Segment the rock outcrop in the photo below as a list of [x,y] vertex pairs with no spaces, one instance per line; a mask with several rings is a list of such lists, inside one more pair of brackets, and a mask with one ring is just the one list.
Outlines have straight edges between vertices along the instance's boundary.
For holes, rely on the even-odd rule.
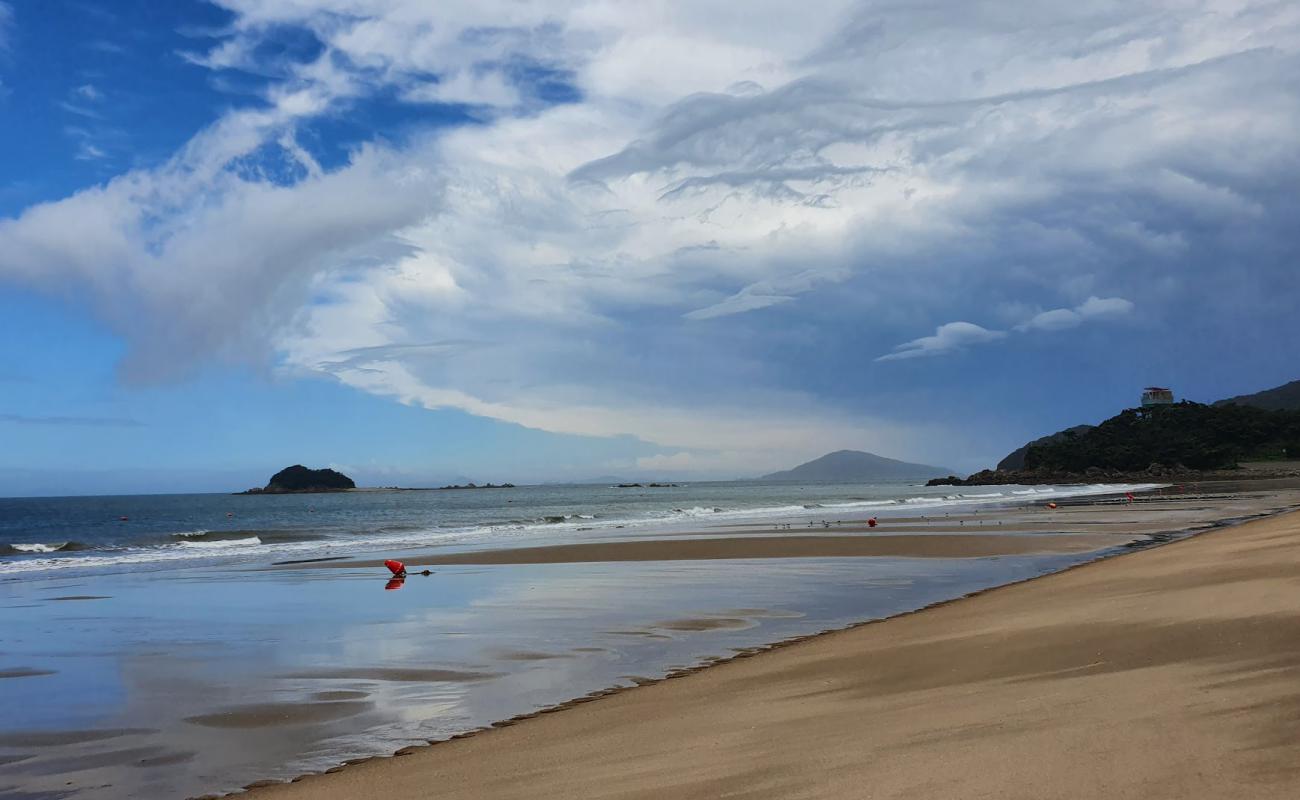
[[354,481],[347,476],[332,469],[310,469],[301,465],[293,465],[282,470],[273,475],[265,487],[251,489],[242,494],[273,494],[334,492],[351,490],[356,488]]
[[1081,424],[1035,440],[1022,446],[1006,456],[996,465],[995,470],[1002,471],[1018,471],[1024,468],[1026,455],[1032,447],[1050,444],[1065,438],[1070,435],[1080,435],[1096,426]]

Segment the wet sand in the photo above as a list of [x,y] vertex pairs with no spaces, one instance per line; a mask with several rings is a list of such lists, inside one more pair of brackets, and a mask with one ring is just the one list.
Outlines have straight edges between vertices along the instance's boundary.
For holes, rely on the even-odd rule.
[[1300,594],[1300,514],[1290,513],[990,591],[927,610],[822,636],[603,698],[464,738],[253,792],[258,800],[362,798],[381,790],[386,798],[655,798],[952,797],[975,798],[1293,798],[1300,795]]
[[[953,535],[886,535],[852,536],[819,535],[688,539],[682,538],[602,542],[488,550],[415,557],[406,562],[408,571],[442,565],[494,565],[697,560],[867,557],[967,558],[1012,555],[1091,552],[1133,541],[1134,535],[1077,534],[1007,535],[973,533]],[[279,569],[383,568],[383,559],[338,561],[306,565],[282,564]]]

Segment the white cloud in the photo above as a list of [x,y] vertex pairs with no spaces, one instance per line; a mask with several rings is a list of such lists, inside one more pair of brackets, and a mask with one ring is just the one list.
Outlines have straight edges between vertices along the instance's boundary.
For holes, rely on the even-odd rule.
[[61,109],[73,114],[90,119],[99,120],[104,119],[103,114],[96,110],[83,105],[65,101],[60,101],[58,104]]
[[[849,338],[883,350],[917,319],[979,319],[980,308],[1016,309],[1006,320],[1096,291],[1128,293],[1218,265],[1195,259],[1231,242],[1259,242],[1263,254],[1285,250],[1293,144],[1300,133],[1300,17],[1288,4],[1087,0],[1064,7],[1029,2],[877,3],[758,3],[444,2],[417,0],[218,0],[235,14],[228,38],[192,60],[215,69],[260,69],[275,76],[261,103],[229,110],[169,160],[0,222],[0,278],[79,293],[129,342],[128,373],[162,379],[211,357],[332,375],[349,385],[418,405],[455,408],[550,430],[593,435],[631,434],[702,460],[863,445],[921,458],[911,445],[926,432],[860,413],[856,394],[813,396],[803,383],[803,354]],[[360,146],[344,166],[323,169],[299,128],[367,96],[480,106],[478,123],[423,133],[402,144]],[[955,321],[876,360],[893,361],[973,347],[1007,334]],[[1022,329],[1049,330],[1128,312],[1128,300],[1095,298],[1031,316]],[[325,51],[310,63],[259,63],[265,39],[287,25],[312,31]],[[547,104],[545,81],[567,82],[573,102]],[[1186,302],[1176,287],[1144,304]]]
[[1092,296],[1072,309],[1063,308],[1040,312],[1015,328],[1019,331],[1049,331],[1062,330],[1076,327],[1089,320],[1121,317],[1130,313],[1134,307],[1133,303],[1125,299],[1116,297],[1102,298]]
[[[1007,332],[986,329],[972,323],[959,321],[941,325],[933,336],[923,337],[898,345],[892,353],[878,357],[876,361],[904,360],[918,357],[942,355],[963,350],[973,345],[983,344],[1005,338]],[[1046,332],[1074,328],[1090,320],[1114,318],[1126,315],[1135,307],[1130,301],[1118,297],[1102,298],[1092,296],[1074,308],[1061,308],[1037,313],[1026,321],[1015,326],[1013,330],[1019,333],[1035,331]]]
[[500,71],[476,72],[472,70],[461,70],[444,77],[435,82],[428,82],[412,86],[403,93],[403,99],[412,102],[459,104],[510,107],[518,105],[521,101],[520,93]]
[[876,361],[902,360],[920,357],[935,356],[965,349],[971,346],[990,342],[1006,337],[1006,332],[990,330],[969,322],[957,321],[944,324],[938,327],[934,335],[920,338],[898,345],[892,353],[878,357]]
[[1091,318],[1123,316],[1132,312],[1134,305],[1131,301],[1119,297],[1101,298],[1091,296],[1074,310],[1083,318],[1087,319]]
[[73,155],[75,159],[88,161],[101,159],[105,158],[107,154],[99,147],[87,141],[83,141],[79,144],[77,152]]
[[103,99],[103,93],[92,84],[88,83],[77,86],[73,89],[72,94],[77,97],[87,101],[96,102]]

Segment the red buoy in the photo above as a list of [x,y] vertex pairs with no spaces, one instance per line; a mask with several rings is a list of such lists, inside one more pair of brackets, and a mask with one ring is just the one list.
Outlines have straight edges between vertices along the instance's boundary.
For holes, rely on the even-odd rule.
[[1059,506],[1054,502],[1050,502],[1048,503],[1047,504],[1047,508],[1051,509],[1055,509]]
[[398,560],[384,560],[384,564],[394,576],[403,578],[406,576],[406,572],[404,564]]
[[873,517],[867,520],[867,524],[869,528],[873,528],[877,526],[878,522],[877,518]]

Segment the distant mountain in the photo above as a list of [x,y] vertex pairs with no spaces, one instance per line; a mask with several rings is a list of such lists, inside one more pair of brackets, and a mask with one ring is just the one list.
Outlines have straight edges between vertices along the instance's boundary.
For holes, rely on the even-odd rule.
[[781,481],[841,482],[928,478],[951,473],[945,468],[905,462],[861,451],[841,450],[826,455],[788,470],[762,476],[762,480]]
[[1269,410],[1300,410],[1300,379],[1277,387],[1252,394],[1238,396],[1214,402],[1215,407],[1229,404],[1254,407]]
[[1056,442],[1070,435],[1076,435],[1092,429],[1093,425],[1081,424],[1032,441],[1010,453],[997,464],[996,469],[1002,471],[1023,469],[1025,464],[1025,457],[1030,448]]

